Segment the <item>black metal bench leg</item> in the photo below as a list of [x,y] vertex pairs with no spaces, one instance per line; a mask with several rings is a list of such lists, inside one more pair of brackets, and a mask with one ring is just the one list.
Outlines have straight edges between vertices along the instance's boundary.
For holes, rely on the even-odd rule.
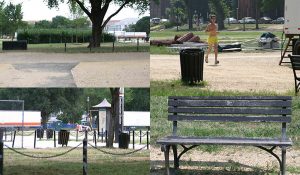
[[169,157],[170,145],[162,145],[161,147],[161,151],[164,152],[165,159],[165,163],[166,175],[170,175],[169,164]]
[[177,154],[178,156],[177,149],[177,145],[172,145],[173,152],[174,156],[174,168],[177,169],[179,168],[179,160]]
[[280,167],[282,167],[281,171],[281,175],[286,175],[286,147],[282,147],[282,166]]

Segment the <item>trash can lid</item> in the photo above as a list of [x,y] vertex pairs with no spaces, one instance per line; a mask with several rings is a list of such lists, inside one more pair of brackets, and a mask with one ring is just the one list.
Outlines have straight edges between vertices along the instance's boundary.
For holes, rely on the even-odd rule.
[[182,49],[181,52],[201,52],[204,50],[200,48],[188,48],[186,49]]

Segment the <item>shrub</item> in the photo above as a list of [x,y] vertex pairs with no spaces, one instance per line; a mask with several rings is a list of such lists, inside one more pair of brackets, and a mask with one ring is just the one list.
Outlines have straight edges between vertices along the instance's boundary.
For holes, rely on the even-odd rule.
[[[18,34],[17,39],[20,40],[26,40],[29,44],[50,43],[63,43],[65,42],[70,43],[74,43],[78,42],[80,43],[89,42],[92,34],[90,30],[73,30],[67,29],[69,30],[59,29],[27,29],[29,30],[19,31]],[[107,33],[103,33],[102,37],[102,41],[105,42],[113,42],[116,38],[112,35]]]

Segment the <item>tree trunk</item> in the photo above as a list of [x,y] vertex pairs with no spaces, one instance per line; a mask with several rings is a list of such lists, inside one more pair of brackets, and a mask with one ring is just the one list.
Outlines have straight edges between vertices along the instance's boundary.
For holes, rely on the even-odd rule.
[[93,22],[92,27],[92,36],[89,47],[96,48],[96,47],[100,47],[102,33],[102,29],[104,28],[101,27],[102,21],[101,22],[97,21],[98,22]]
[[115,131],[115,123],[119,116],[119,89],[121,88],[110,88],[111,96],[112,96],[111,111],[111,117],[109,122],[108,135],[108,141],[106,142],[106,146],[111,148],[113,147]]

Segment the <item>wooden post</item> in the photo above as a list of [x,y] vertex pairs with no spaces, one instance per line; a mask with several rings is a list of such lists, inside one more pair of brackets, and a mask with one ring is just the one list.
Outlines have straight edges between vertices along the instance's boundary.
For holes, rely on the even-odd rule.
[[17,131],[14,131],[13,141],[12,146],[13,149],[14,147],[15,140],[16,132]]
[[4,157],[3,152],[3,146],[2,137],[0,140],[0,175],[3,175],[3,164],[4,160],[3,162]]
[[53,130],[54,134],[53,132],[54,143],[54,147],[56,147],[56,132],[57,131]]
[[37,134],[37,130],[35,130],[34,137],[34,148],[36,148],[36,140]]
[[[87,171],[88,166],[87,161],[87,135],[86,136],[83,141],[83,175],[87,175],[88,174]],[[87,134],[87,131],[85,133]]]

